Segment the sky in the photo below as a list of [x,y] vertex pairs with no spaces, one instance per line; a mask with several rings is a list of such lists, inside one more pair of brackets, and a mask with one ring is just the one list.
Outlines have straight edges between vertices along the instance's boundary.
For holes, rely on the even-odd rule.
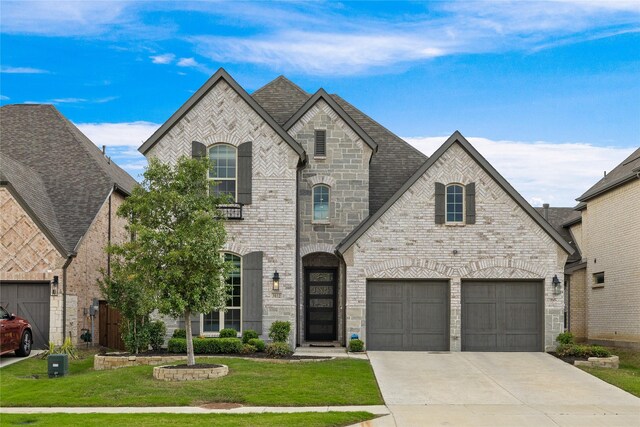
[[136,149],[219,68],[223,67],[250,93],[283,73],[310,94],[321,88],[341,96],[428,155],[458,129],[532,205],[574,206],[578,197],[640,145],[640,1],[551,1],[367,2],[83,1],[0,1],[0,104],[52,103],[99,147],[106,144],[108,156],[138,179],[147,162]]

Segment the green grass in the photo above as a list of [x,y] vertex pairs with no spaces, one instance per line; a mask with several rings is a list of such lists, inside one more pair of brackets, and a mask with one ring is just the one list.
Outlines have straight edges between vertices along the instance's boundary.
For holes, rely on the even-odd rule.
[[[212,380],[184,382],[167,382],[154,380],[152,376],[152,366],[143,366],[104,371],[93,371],[93,356],[70,362],[70,373],[67,377],[52,379],[47,378],[47,361],[39,358],[32,358],[4,368],[0,372],[0,406],[49,406],[54,407],[89,406],[188,406],[214,402],[231,402],[254,406],[310,406],[333,405],[374,405],[383,404],[371,366],[367,360],[341,359],[313,363],[296,363],[278,364],[234,358],[216,358],[214,363],[226,364],[230,371],[228,376]],[[211,363],[211,358],[198,361]]]
[[269,426],[312,427],[345,426],[375,418],[372,414],[365,412],[344,412],[310,413],[277,414],[131,414],[32,414],[18,415],[0,414],[0,424],[4,426],[20,425],[43,426],[80,426],[85,427],[100,426],[131,426],[144,427],[184,425],[194,426],[257,427]]
[[640,398],[640,351],[636,350],[617,348],[609,348],[613,354],[619,356],[620,362],[619,369],[599,368],[592,368],[580,367],[585,371],[605,381],[634,395]]

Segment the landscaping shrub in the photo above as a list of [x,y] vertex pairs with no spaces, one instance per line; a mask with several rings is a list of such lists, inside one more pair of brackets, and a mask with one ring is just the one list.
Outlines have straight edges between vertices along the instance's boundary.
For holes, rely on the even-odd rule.
[[150,329],[149,322],[142,323],[135,321],[137,322],[123,322],[121,326],[122,334],[122,339],[126,350],[130,353],[137,353],[140,351],[144,351],[148,350],[150,339]]
[[172,338],[186,338],[186,330],[184,329],[175,329],[172,335]]
[[159,320],[150,323],[149,330],[149,337],[150,345],[154,351],[158,351],[163,346],[165,340],[166,328],[165,323]]
[[349,351],[352,352],[362,352],[364,349],[364,343],[362,340],[358,339],[351,339],[349,343]]
[[249,340],[259,338],[259,336],[257,332],[253,330],[249,329],[243,332],[242,339],[243,343],[249,343]]
[[563,332],[558,335],[556,339],[557,342],[562,345],[562,344],[566,345],[567,344],[574,344],[574,337],[572,333],[570,332]]
[[611,352],[607,349],[601,346],[593,345],[562,344],[560,344],[556,350],[557,355],[561,357],[576,357],[580,358],[597,357],[611,357]]
[[231,328],[226,328],[221,330],[220,329],[219,336],[221,338],[236,338],[237,336],[237,332],[235,329]]
[[248,343],[256,348],[256,351],[260,352],[264,352],[265,350],[265,344],[263,340],[257,338],[253,338],[248,341]]
[[270,356],[276,358],[291,356],[293,353],[287,342],[274,342],[266,345],[266,353]]
[[287,321],[276,321],[272,323],[272,324],[269,330],[269,337],[275,342],[286,343],[288,339],[290,332],[291,327],[291,323]]
[[242,345],[241,354],[252,354],[256,352],[257,351],[256,347],[253,346],[249,344],[244,344]]
[[[243,347],[242,341],[238,338],[193,338],[194,352],[196,354],[215,354],[226,353],[230,354],[239,353],[242,351]],[[186,353],[186,339],[180,338],[171,338],[168,343],[168,351],[174,353]]]

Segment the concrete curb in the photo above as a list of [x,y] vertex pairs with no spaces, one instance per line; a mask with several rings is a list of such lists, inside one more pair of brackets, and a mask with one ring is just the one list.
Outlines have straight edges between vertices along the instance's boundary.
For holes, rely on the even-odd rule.
[[38,414],[61,413],[79,414],[102,413],[108,414],[125,413],[153,413],[200,414],[214,414],[218,413],[231,414],[270,413],[289,413],[312,412],[349,412],[360,411],[369,412],[375,415],[387,415],[391,413],[385,405],[371,405],[369,406],[325,406],[303,407],[268,407],[250,406],[228,409],[209,409],[201,407],[193,407],[189,406],[179,407],[4,407],[0,408],[0,412],[4,414]]

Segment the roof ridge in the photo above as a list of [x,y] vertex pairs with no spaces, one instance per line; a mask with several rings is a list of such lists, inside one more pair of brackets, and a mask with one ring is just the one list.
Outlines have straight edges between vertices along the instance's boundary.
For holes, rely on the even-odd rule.
[[291,80],[287,78],[287,77],[283,75],[279,75],[279,76],[272,80],[253,92],[251,95],[252,96],[259,93],[267,88],[267,87],[272,85],[276,83],[277,81],[282,80],[288,83],[295,89],[303,95],[307,96],[311,95],[305,91],[299,86]]
[[332,97],[336,97],[357,111],[361,114],[366,118],[371,121],[382,129],[390,135],[397,138],[405,143],[416,152],[424,156],[428,159],[430,157],[423,153],[411,144],[378,122],[346,100],[339,95],[335,93],[329,95]]

